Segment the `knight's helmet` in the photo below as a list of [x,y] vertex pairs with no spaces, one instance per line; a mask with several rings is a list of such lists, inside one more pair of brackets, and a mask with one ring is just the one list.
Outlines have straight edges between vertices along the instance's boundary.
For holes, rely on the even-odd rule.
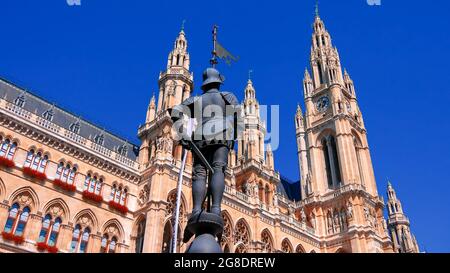
[[207,91],[206,86],[213,83],[218,83],[219,85],[223,84],[224,80],[225,80],[224,76],[221,75],[219,71],[214,68],[207,68],[203,73],[203,83],[201,88],[203,91]]

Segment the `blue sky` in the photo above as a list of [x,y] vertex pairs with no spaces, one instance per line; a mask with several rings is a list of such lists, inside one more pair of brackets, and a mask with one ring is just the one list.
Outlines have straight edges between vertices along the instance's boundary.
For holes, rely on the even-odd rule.
[[[82,0],[80,7],[67,6],[66,0],[36,1],[2,1],[0,21],[2,37],[0,45],[0,76],[28,89],[52,102],[136,143],[136,130],[145,118],[146,109],[152,93],[156,91],[159,71],[165,69],[167,56],[184,18],[195,80],[198,87],[201,73],[208,64],[211,48],[211,26],[218,23],[220,41],[233,53],[240,56],[240,61],[231,67],[220,66],[221,71],[227,78],[225,89],[234,91],[242,99],[249,69],[254,69],[253,80],[260,103],[280,105],[280,126],[282,142],[276,153],[276,168],[285,176],[298,181],[294,120],[297,102],[302,102],[301,82],[304,70],[308,65],[314,6],[314,0],[296,1],[157,1]],[[381,6],[368,6],[365,0],[348,0],[344,1],[320,0],[320,13],[339,51],[342,62],[354,80],[359,103],[368,129],[369,142],[380,194],[385,196],[387,177],[391,180],[412,223],[412,228],[422,249],[431,252],[450,252],[450,174],[449,108],[450,91],[447,83],[450,41],[448,33],[450,25],[447,12],[450,8],[449,1],[381,0]]]

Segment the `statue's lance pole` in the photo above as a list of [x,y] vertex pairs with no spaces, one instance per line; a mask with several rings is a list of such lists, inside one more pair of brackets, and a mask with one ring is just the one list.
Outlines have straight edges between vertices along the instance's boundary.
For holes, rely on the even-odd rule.
[[216,25],[214,25],[212,33],[213,35],[213,46],[212,57],[210,61],[210,65],[211,64],[214,69],[218,63],[217,56],[217,50],[216,46],[217,42],[217,38],[218,26]]
[[[182,185],[183,177],[185,169],[187,157],[187,152],[185,148],[183,148],[182,151],[182,160],[180,168],[180,171],[178,179],[177,190],[176,204],[175,217],[173,227],[172,253],[177,253],[178,235],[179,220],[180,214],[180,210],[182,198]],[[194,131],[194,123],[192,119],[189,119],[187,122],[185,129],[186,129],[188,135],[191,136]]]
[[184,173],[187,157],[187,153],[186,149],[183,148],[182,154],[183,153],[178,182],[177,188],[177,192],[176,207],[174,224],[173,229],[174,230],[173,234],[172,249],[172,253],[177,253],[178,235],[178,230],[180,213],[182,188],[183,175]]

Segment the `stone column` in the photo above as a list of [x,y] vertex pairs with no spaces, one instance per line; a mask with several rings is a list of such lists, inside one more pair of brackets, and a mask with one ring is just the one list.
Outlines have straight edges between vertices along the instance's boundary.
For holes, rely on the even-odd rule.
[[117,246],[116,254],[117,253],[129,253],[130,251],[129,249],[131,248],[127,245],[122,243],[118,243]]
[[102,236],[98,234],[91,234],[89,240],[87,250],[86,252],[89,253],[100,253],[101,243]]
[[65,252],[70,252],[70,245],[72,238],[73,233],[73,229],[74,229],[72,225],[66,225],[64,224],[60,226],[60,232],[58,236],[58,240],[57,241],[56,246],[60,251]]
[[3,203],[0,203],[0,230],[3,231],[5,225],[8,217],[9,211],[9,206]]
[[43,217],[39,215],[35,214],[30,214],[29,217],[28,221],[25,228],[24,234],[24,238],[27,239],[35,241],[39,240],[38,239],[39,233],[42,226],[42,221]]
[[166,202],[162,201],[149,201],[149,210],[146,216],[147,222],[146,220],[145,236],[143,250],[144,253],[161,253],[161,248],[164,230],[164,222],[166,207]]

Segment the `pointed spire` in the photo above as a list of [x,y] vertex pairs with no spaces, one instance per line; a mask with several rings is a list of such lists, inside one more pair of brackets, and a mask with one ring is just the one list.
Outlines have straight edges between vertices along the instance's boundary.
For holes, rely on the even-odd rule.
[[303,114],[300,104],[298,104],[297,107],[297,116],[303,116]]
[[[245,99],[255,99],[256,97],[255,93],[255,89],[252,82],[251,78],[249,77],[245,91]],[[250,76],[250,72],[249,75]]]
[[155,93],[153,93],[149,106],[151,109],[154,109],[156,105],[155,103],[156,99],[155,97]]
[[180,34],[181,32],[184,33],[184,32],[186,20],[184,19],[182,22]]
[[311,79],[310,73],[309,72],[307,68],[305,68],[304,79],[307,80]]
[[320,1],[316,0],[315,11],[315,15],[316,17],[320,17],[319,14],[319,2]]
[[388,180],[388,189],[393,189],[393,188],[392,184],[390,180]]
[[146,123],[150,123],[151,122],[155,119],[156,115],[156,113],[155,94],[153,93],[152,97],[149,104],[146,117]]

